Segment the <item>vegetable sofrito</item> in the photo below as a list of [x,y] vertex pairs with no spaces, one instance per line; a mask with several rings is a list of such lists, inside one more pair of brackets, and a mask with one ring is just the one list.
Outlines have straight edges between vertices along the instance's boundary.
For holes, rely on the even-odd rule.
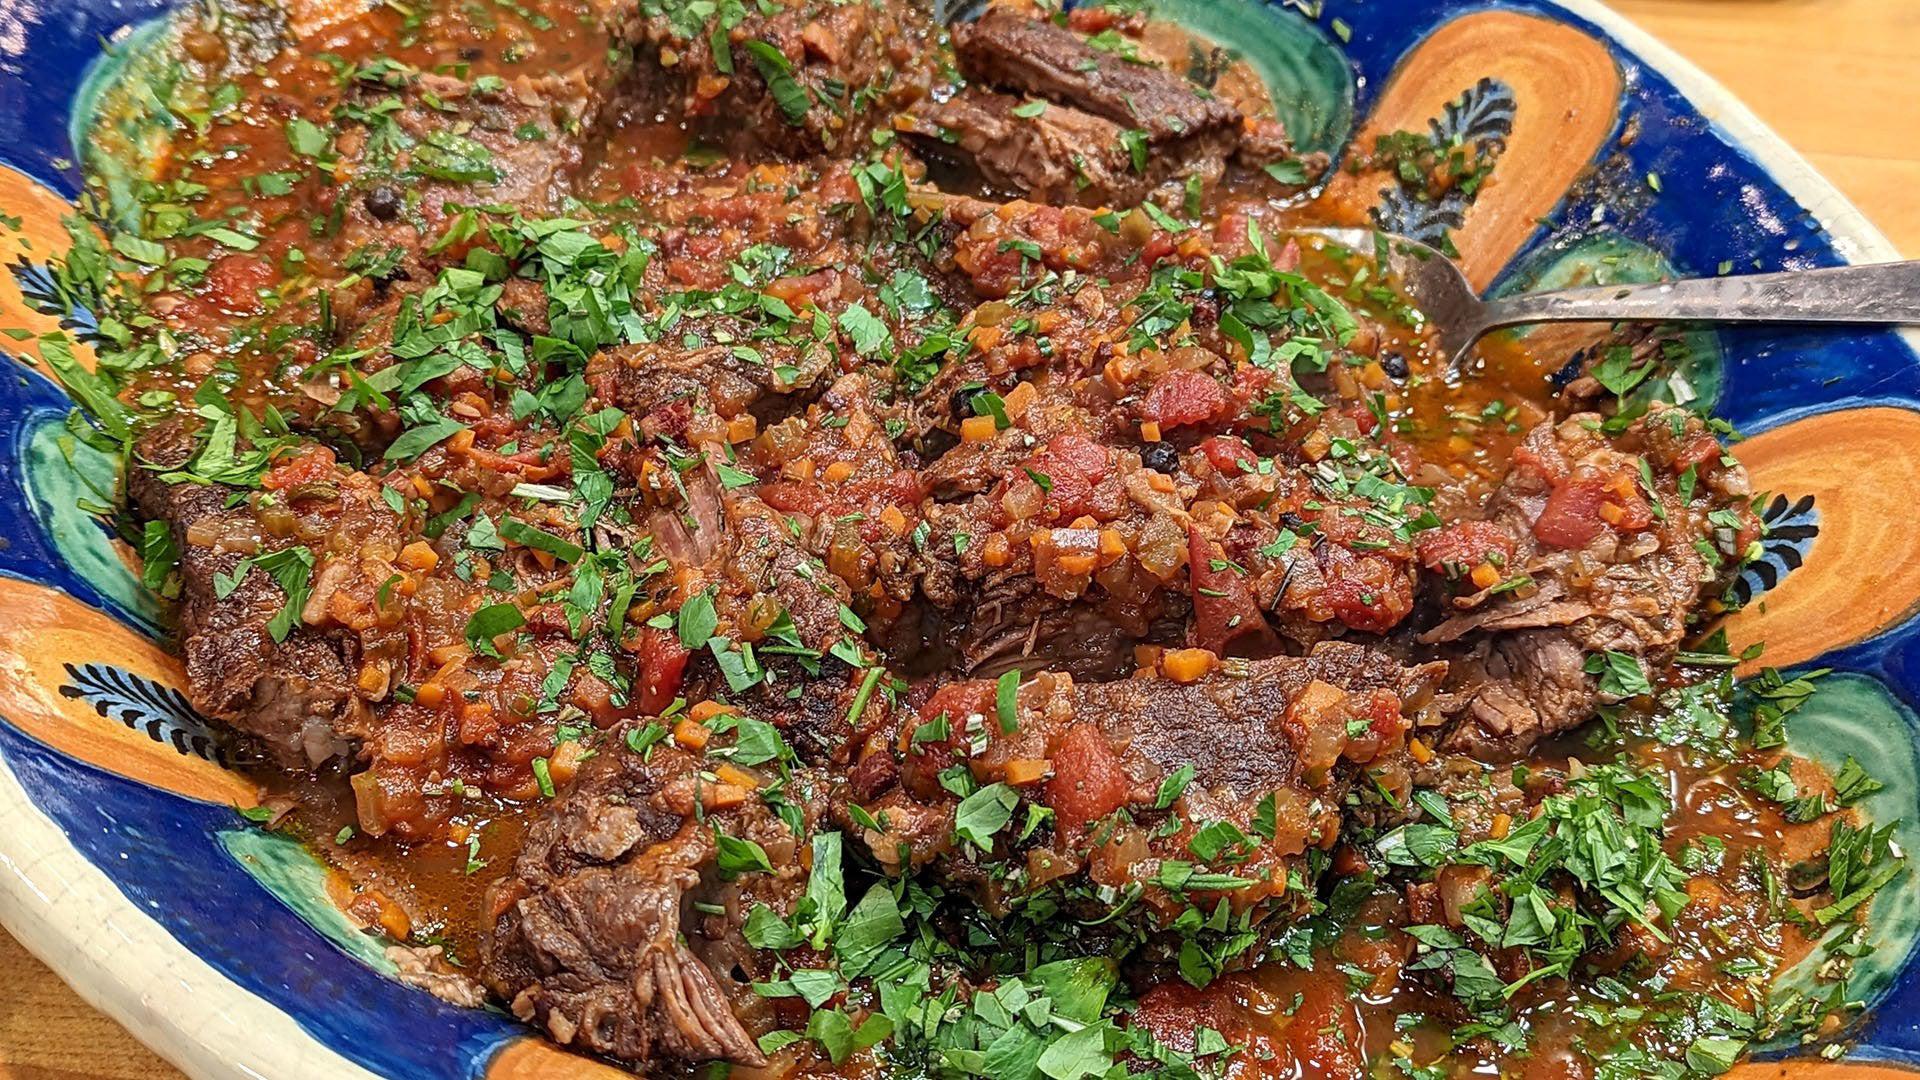
[[[126,459],[122,535],[140,548],[147,586],[173,600],[193,703],[224,723],[268,790],[261,823],[306,837],[351,883],[348,913],[405,949],[404,977],[467,1005],[491,999],[562,1044],[659,1075],[726,1061],[759,1075],[1438,1077],[1473,1072],[1571,1077],[1717,1075],[1756,1045],[1841,1038],[1858,1008],[1847,983],[1874,895],[1907,872],[1903,852],[1853,805],[1878,785],[1857,762],[1833,775],[1785,753],[1785,734],[1820,673],[1767,674],[1736,694],[1728,645],[1709,625],[1763,532],[1726,424],[1650,398],[1660,339],[1601,343],[1560,386],[1564,358],[1496,342],[1465,381],[1444,376],[1421,324],[1374,259],[1293,233],[1355,212],[1311,197],[1330,162],[1295,152],[1250,68],[1126,2],[1057,11],[1008,2],[951,29],[908,0],[416,0],[328,14],[231,0],[184,15],[173,33],[172,138],[127,186],[90,185],[54,290],[98,322],[93,365],[61,334],[39,349],[85,414],[73,430]],[[1497,161],[1401,132],[1346,156],[1416,198],[1497,177]],[[1776,989],[1773,976],[1811,955],[1812,982]]]

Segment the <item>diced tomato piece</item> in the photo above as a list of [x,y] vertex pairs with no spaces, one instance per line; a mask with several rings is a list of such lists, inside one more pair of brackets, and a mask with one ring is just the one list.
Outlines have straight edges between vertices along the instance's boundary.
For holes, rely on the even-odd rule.
[[828,501],[826,494],[818,485],[789,481],[777,481],[761,485],[756,489],[759,496],[769,506],[785,513],[794,513],[818,516]]
[[1348,700],[1355,719],[1365,719],[1368,723],[1366,730],[1356,737],[1350,737],[1343,754],[1347,759],[1363,764],[1374,760],[1383,753],[1397,746],[1410,726],[1402,711],[1402,704],[1396,695],[1384,688],[1351,695]]
[[667,708],[680,691],[691,654],[680,642],[676,632],[649,626],[641,630],[637,652],[639,675],[635,688],[634,704],[643,715],[656,715]]
[[334,452],[326,445],[312,444],[291,455],[278,460],[261,478],[261,485],[270,490],[283,490],[322,480],[332,475],[336,462]]
[[1129,784],[1109,739],[1093,723],[1076,723],[1068,728],[1051,753],[1054,775],[1047,781],[1044,791],[1045,800],[1055,813],[1056,828],[1069,837],[1076,836],[1089,824],[1102,818],[1126,804]]
[[995,684],[984,680],[968,680],[944,685],[933,692],[919,711],[921,722],[926,723],[943,714],[948,716],[955,731],[960,730],[967,718],[972,715],[991,716],[995,707]]
[[1229,477],[1236,477],[1252,470],[1257,466],[1258,458],[1246,442],[1236,437],[1228,436],[1213,436],[1201,443],[1199,448],[1214,468]]
[[1230,415],[1233,401],[1219,381],[1200,371],[1183,370],[1168,373],[1157,380],[1147,394],[1142,405],[1141,414],[1144,419],[1159,423],[1163,429],[1216,423]]
[[249,255],[231,254],[215,260],[207,269],[201,294],[203,299],[219,310],[235,315],[251,315],[264,309],[259,292],[273,283],[278,275],[273,265],[264,259]]
[[1022,472],[1010,478],[1008,482],[1037,484],[1044,489],[1043,516],[1052,521],[1068,520],[1095,511],[1092,496],[1097,485],[1111,470],[1110,453],[1107,448],[1081,435],[1070,433],[1056,436],[1028,459]]
[[1501,567],[1508,565],[1514,556],[1516,544],[1514,537],[1504,528],[1492,522],[1465,521],[1421,533],[1416,542],[1421,564],[1434,573],[1463,574],[1484,563],[1490,562]]
[[1723,451],[1719,442],[1710,435],[1702,433],[1691,438],[1676,456],[1672,466],[1676,471],[1682,471],[1691,466],[1698,466],[1718,458]]
[[[902,726],[899,749],[903,755],[899,771],[901,786],[921,800],[930,802],[946,798],[939,776],[944,770],[963,763],[961,751],[970,715],[992,717],[994,709],[995,683],[983,680],[971,680],[945,685],[936,690],[919,709],[917,723],[910,719]],[[918,735],[919,730],[943,715],[947,718],[947,738],[934,738]],[[997,725],[989,719],[987,730],[997,731]]]
[[1413,600],[1411,581],[1393,563],[1372,555],[1335,561],[1323,568],[1325,583],[1321,599],[1329,614],[1352,629],[1370,633],[1383,633],[1393,628],[1411,612]]
[[1598,510],[1609,501],[1601,485],[1593,481],[1575,481],[1554,488],[1533,528],[1533,535],[1543,543],[1562,548],[1573,549],[1582,548],[1598,536],[1604,526]]
[[1194,611],[1193,645],[1224,655],[1234,641],[1251,634],[1264,638],[1270,637],[1272,632],[1263,615],[1246,574],[1228,561],[1221,546],[1211,540],[1196,526],[1189,526],[1189,565]]
[[1061,471],[1074,473],[1089,481],[1099,478],[1110,468],[1109,452],[1105,447],[1079,434],[1064,434],[1051,439],[1044,451],[1049,465]]
[[1103,5],[1097,6],[1082,5],[1074,8],[1067,15],[1068,27],[1080,33],[1095,34],[1114,26],[1119,19],[1118,12]]
[[1179,1052],[1191,1053],[1195,1047],[1197,1031],[1203,1027],[1221,1031],[1225,1028],[1221,997],[1229,991],[1226,980],[1219,980],[1202,989],[1176,979],[1155,986],[1142,996],[1131,1020],[1133,1025],[1152,1033],[1156,1041]]
[[1631,487],[1638,482],[1630,473],[1612,479],[1590,476],[1579,476],[1554,487],[1532,530],[1536,538],[1551,546],[1568,549],[1578,549],[1592,542],[1604,528],[1611,527],[1621,531],[1636,531],[1646,528],[1652,521],[1651,507]]

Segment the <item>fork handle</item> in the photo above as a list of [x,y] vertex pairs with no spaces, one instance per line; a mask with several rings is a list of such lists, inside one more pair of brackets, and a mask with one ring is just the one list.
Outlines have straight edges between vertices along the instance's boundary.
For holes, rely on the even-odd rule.
[[1488,328],[1543,322],[1586,321],[1696,321],[1812,323],[1920,324],[1920,260],[1774,273],[1680,280],[1660,283],[1589,287],[1519,295],[1488,302],[1483,313]]

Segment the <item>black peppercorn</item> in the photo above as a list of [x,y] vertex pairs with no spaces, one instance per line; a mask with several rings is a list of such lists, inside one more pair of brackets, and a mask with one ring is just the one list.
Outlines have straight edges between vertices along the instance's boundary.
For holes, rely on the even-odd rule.
[[1397,380],[1406,379],[1410,373],[1408,362],[1403,354],[1397,351],[1389,350],[1382,352],[1379,358],[1383,371],[1388,377]]
[[370,189],[364,196],[363,203],[368,213],[378,220],[384,222],[393,222],[399,215],[403,205],[401,193],[395,187],[383,184]]
[[1147,467],[1163,474],[1171,475],[1176,472],[1179,466],[1178,452],[1167,442],[1156,442],[1148,445],[1142,455],[1143,462]]

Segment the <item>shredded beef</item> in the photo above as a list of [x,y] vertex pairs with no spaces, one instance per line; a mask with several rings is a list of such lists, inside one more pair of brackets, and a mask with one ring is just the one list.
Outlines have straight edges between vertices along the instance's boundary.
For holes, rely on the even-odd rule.
[[[735,960],[754,955],[735,943],[739,926],[731,921],[687,917],[694,897],[743,913],[751,900],[790,907],[806,883],[792,833],[755,798],[730,809],[702,806],[699,759],[666,745],[645,756],[622,747],[623,729],[609,732],[605,750],[585,763],[572,788],[535,822],[509,876],[491,887],[486,903],[494,921],[483,939],[482,979],[521,1018],[540,1026],[558,1042],[640,1065],[722,1059],[755,1066],[766,1060],[736,1013],[751,1007],[752,991],[729,974],[716,974],[701,952]],[[776,864],[774,873],[728,882],[715,866],[717,831],[760,843]]]
[[[1608,653],[1624,656],[1648,674],[1669,662],[1697,616],[1702,600],[1725,588],[1731,568],[1759,527],[1745,501],[1750,489],[1739,465],[1728,463],[1701,419],[1678,409],[1658,407],[1614,438],[1603,436],[1599,414],[1580,414],[1535,428],[1516,454],[1516,465],[1488,503],[1488,521],[1505,532],[1506,576],[1523,587],[1473,592],[1449,601],[1456,614],[1422,635],[1422,642],[1460,647],[1454,688],[1464,705],[1445,745],[1499,759],[1522,757],[1536,742],[1584,723],[1606,697],[1600,679],[1586,670],[1588,658]],[[1681,500],[1682,474],[1690,471],[1689,500]],[[1664,508],[1656,515],[1649,494]]]

